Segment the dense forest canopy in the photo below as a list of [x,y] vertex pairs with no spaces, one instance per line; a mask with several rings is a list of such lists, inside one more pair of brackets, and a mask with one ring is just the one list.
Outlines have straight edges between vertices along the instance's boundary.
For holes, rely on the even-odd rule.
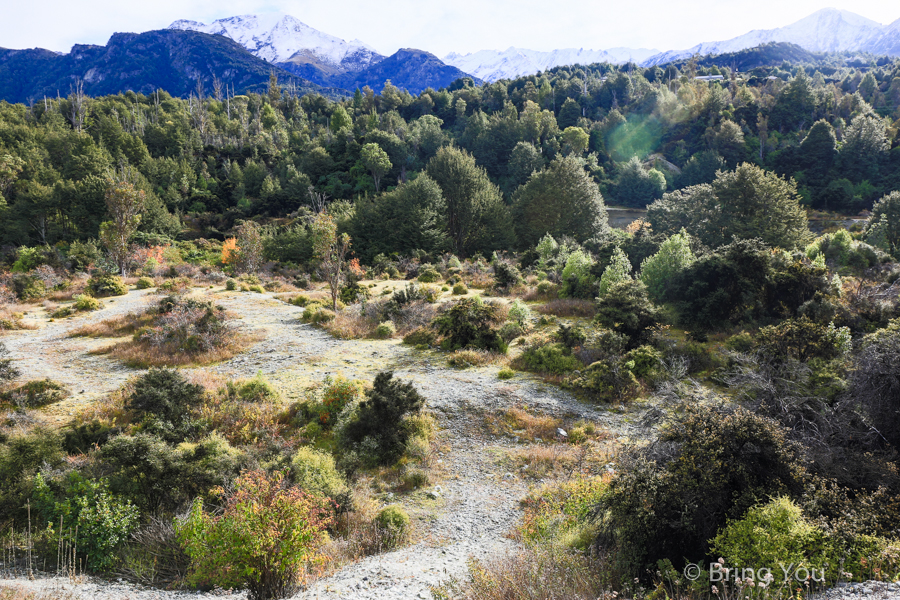
[[[284,217],[320,201],[334,205],[340,226],[358,240],[354,250],[366,259],[388,249],[380,235],[392,236],[390,223],[414,215],[432,234],[395,241],[394,252],[452,250],[462,255],[531,246],[545,233],[585,240],[602,233],[606,223],[600,208],[604,202],[641,208],[674,192],[696,198],[717,175],[748,161],[779,177],[804,206],[852,214],[871,207],[879,198],[900,187],[900,151],[897,134],[900,111],[900,61],[820,61],[816,63],[759,68],[747,73],[695,62],[646,69],[606,64],[557,68],[541,74],[476,87],[465,78],[444,89],[413,95],[388,84],[379,96],[367,87],[337,103],[315,94],[299,97],[281,87],[273,73],[267,93],[232,96],[220,89],[198,90],[185,100],[160,91],[147,95],[129,93],[93,98],[77,93],[28,106],[0,104],[0,183],[3,244],[11,245],[51,244],[96,238],[106,214],[103,199],[110,175],[127,169],[145,197],[139,231],[162,236],[222,238],[237,220]],[[435,182],[402,189],[425,173]]]

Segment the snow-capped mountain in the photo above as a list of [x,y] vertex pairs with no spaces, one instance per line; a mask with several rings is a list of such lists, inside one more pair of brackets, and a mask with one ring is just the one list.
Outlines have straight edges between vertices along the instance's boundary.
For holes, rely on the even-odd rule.
[[199,31],[204,33],[223,35],[234,40],[258,57],[273,63],[317,63],[342,71],[352,71],[359,70],[381,61],[384,57],[372,48],[359,40],[349,42],[319,31],[288,15],[276,14],[263,15],[241,15],[217,20],[210,24],[187,20],[180,20],[170,24],[169,29]]
[[511,47],[504,51],[486,50],[465,54],[451,53],[444,57],[444,62],[454,66],[483,80],[492,82],[501,79],[510,79],[543,71],[558,66],[604,62],[619,64],[631,61],[640,62],[659,52],[657,50],[647,49],[612,48],[607,50],[573,49],[561,49],[545,52]]
[[829,52],[867,50],[867,45],[884,32],[886,28],[876,22],[851,12],[826,7],[788,26],[767,30],[755,30],[732,39],[723,41],[701,43],[689,49],[663,52],[650,57],[642,62],[643,66],[657,65],[688,58],[694,54],[705,55],[735,52],[770,42],[789,42],[814,52]]

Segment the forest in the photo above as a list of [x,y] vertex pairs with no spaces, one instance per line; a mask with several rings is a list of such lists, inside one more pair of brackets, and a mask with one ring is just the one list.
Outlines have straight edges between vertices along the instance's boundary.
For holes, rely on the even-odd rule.
[[[740,71],[696,60],[663,67],[578,65],[477,87],[468,79],[414,96],[387,83],[378,96],[366,87],[338,101],[280,86],[273,73],[266,94],[233,95],[219,86],[178,99],[163,92],[89,97],[80,92],[27,105],[0,104],[0,493],[1,574],[93,575],[175,590],[244,589],[253,600],[328,591],[314,586],[345,567],[410,550],[425,556],[444,518],[470,519],[452,499],[511,489],[505,504],[486,504],[489,537],[513,540],[509,555],[465,559],[457,572],[426,587],[434,599],[512,600],[616,598],[797,598],[840,584],[890,585],[900,572],[900,61],[833,59]],[[611,214],[624,208],[635,216],[624,227],[611,226]],[[755,570],[749,576],[717,578],[725,567]]]

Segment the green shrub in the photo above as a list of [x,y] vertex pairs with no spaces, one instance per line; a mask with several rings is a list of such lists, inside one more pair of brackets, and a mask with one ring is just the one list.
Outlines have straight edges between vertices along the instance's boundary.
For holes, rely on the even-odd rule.
[[524,335],[525,331],[522,326],[514,322],[506,322],[499,328],[499,334],[504,341],[508,343],[518,337]]
[[323,500],[297,488],[284,485],[284,473],[269,476],[260,471],[249,471],[238,478],[231,493],[223,493],[224,508],[220,514],[205,513],[202,501],[195,501],[187,518],[177,525],[178,538],[191,559],[190,583],[225,588],[247,587],[250,600],[290,597],[303,582],[306,565],[316,560],[318,550],[328,539],[326,529],[331,523],[331,517]]
[[314,306],[312,305],[304,311],[303,320],[312,324],[320,324],[332,321],[336,316],[334,312],[321,306]]
[[552,343],[544,345],[528,347],[520,356],[519,360],[524,369],[539,373],[546,373],[558,375],[569,373],[582,367],[582,363],[572,354],[570,349],[560,343]]
[[623,358],[624,361],[634,364],[628,369],[638,378],[646,378],[654,376],[657,372],[661,363],[662,356],[660,352],[653,347],[644,345],[627,352]]
[[33,490],[33,478],[41,468],[59,468],[65,456],[61,443],[61,438],[58,433],[41,429],[36,429],[28,433],[15,433],[4,439],[0,438],[0,479],[0,519],[8,522],[13,521],[23,522],[27,518],[26,503]]
[[238,386],[230,384],[234,389],[237,395],[242,401],[249,402],[262,402],[275,400],[279,398],[279,393],[265,379],[260,371],[254,378],[244,382]]
[[417,280],[422,283],[433,283],[441,280],[441,275],[431,264],[426,264],[419,268]]
[[391,321],[385,321],[377,326],[374,332],[374,336],[379,339],[388,339],[393,337],[396,333],[396,329]]
[[357,380],[351,380],[339,375],[334,377],[330,376],[325,377],[322,393],[320,409],[317,416],[321,425],[326,428],[333,426],[346,407],[362,396],[362,383]]
[[755,347],[755,342],[752,335],[744,331],[742,331],[728,338],[725,342],[726,348],[735,352],[748,353]]
[[310,493],[317,494],[331,499],[338,508],[349,508],[350,496],[350,490],[342,475],[336,469],[334,458],[328,453],[309,447],[301,447],[293,455],[291,459],[291,474],[294,482],[302,489]]
[[517,267],[501,260],[494,260],[493,265],[495,282],[498,287],[507,289],[516,285],[521,282],[522,276]]
[[529,307],[525,303],[518,299],[516,299],[510,304],[508,316],[509,320],[518,324],[523,328],[527,328],[532,317],[532,313]]
[[119,276],[106,273],[96,273],[87,281],[86,288],[92,296],[97,297],[118,296],[128,294],[128,288]]
[[91,311],[99,309],[102,306],[101,302],[91,296],[84,294],[80,294],[73,296],[74,308],[78,311]]
[[291,300],[291,304],[295,306],[302,307],[306,307],[311,301],[309,297],[303,294],[299,294]]
[[185,292],[191,288],[191,280],[186,277],[178,277],[176,278],[168,279],[166,280],[158,286],[158,291],[162,292],[179,294]]
[[68,391],[60,384],[49,379],[32,381],[15,389],[0,393],[0,401],[6,402],[20,408],[29,409],[36,408],[60,401],[69,395]]
[[538,294],[545,297],[555,297],[559,294],[557,285],[549,281],[540,281],[538,284],[536,289]]
[[601,361],[596,361],[581,371],[580,375],[568,377],[565,382],[566,386],[583,391],[595,400],[607,402],[623,402],[635,397],[639,390],[639,384],[631,369],[635,364],[631,361],[620,360],[615,362]]
[[821,325],[804,316],[799,319],[789,319],[779,324],[762,328],[757,335],[758,344],[764,351],[774,357],[781,359],[789,358],[805,362],[812,358],[818,358],[829,360],[845,355],[852,349],[851,335],[848,327],[836,328],[832,322],[829,326]]
[[437,330],[445,338],[441,348],[448,350],[467,348],[490,350],[506,353],[507,348],[506,343],[500,336],[496,328],[498,319],[498,313],[496,305],[484,302],[478,297],[460,299],[436,317],[433,322]]
[[137,379],[134,385],[132,394],[126,399],[125,407],[134,412],[143,422],[144,430],[156,433],[165,439],[175,442],[182,441],[195,427],[191,414],[191,409],[199,404],[204,397],[205,392],[202,386],[190,383],[178,370],[163,368],[159,369],[151,368],[146,374]]
[[800,568],[811,569],[815,568],[820,578],[826,578],[830,583],[840,576],[835,567],[841,563],[825,532],[806,518],[801,509],[787,497],[778,497],[764,504],[753,507],[740,519],[729,521],[712,541],[712,554],[725,558],[725,564],[732,566],[764,566],[791,565],[794,570]]
[[646,287],[642,282],[629,279],[612,285],[604,296],[599,298],[596,318],[596,322],[606,328],[626,336],[632,346],[636,346],[649,337],[651,327],[657,324],[658,312],[650,301],[647,295]]
[[210,492],[214,487],[224,485],[232,480],[249,461],[244,453],[234,448],[221,436],[214,434],[204,438],[196,443],[183,443],[173,447],[157,436],[139,432],[134,436],[120,435],[109,439],[101,445],[98,456],[109,479],[110,490],[129,499],[145,513],[156,513],[177,510],[198,495],[211,498]]
[[436,342],[437,336],[436,332],[429,327],[419,327],[406,334],[403,339],[403,343],[415,346],[432,346]]
[[408,414],[419,412],[426,401],[410,383],[404,383],[393,378],[393,372],[381,372],[375,378],[372,389],[366,391],[365,401],[361,402],[354,418],[347,423],[342,434],[349,443],[359,445],[369,440],[374,454],[373,458],[382,464],[390,464],[396,461],[402,454],[409,436],[409,430],[402,425],[403,417]]
[[250,285],[248,291],[249,291],[257,293],[265,293],[265,289],[260,285]]
[[32,275],[16,273],[12,277],[10,281],[10,286],[19,301],[24,301],[42,298],[47,295],[47,290],[43,281],[37,277]]
[[575,250],[568,257],[561,276],[563,282],[562,287],[559,291],[559,298],[577,298],[592,299],[596,297],[597,287],[597,280],[590,271],[594,261],[589,254],[581,250]]
[[429,485],[430,479],[425,471],[419,468],[412,467],[404,469],[402,476],[403,487],[415,490]]
[[116,552],[138,525],[139,519],[138,509],[128,501],[109,493],[106,480],[92,481],[86,479],[73,471],[53,489],[40,473],[36,476],[33,496],[34,507],[46,523],[51,538],[59,534],[54,531],[62,522],[63,531],[77,531],[74,541],[78,548],[80,555],[86,557],[86,565],[89,570],[98,572],[110,570],[116,564]]
[[238,282],[235,280],[230,278],[226,281],[225,288],[228,291],[236,291],[238,287]]
[[507,380],[512,379],[515,375],[515,371],[509,368],[505,367],[498,372],[498,378],[502,380]]
[[410,521],[409,515],[402,506],[396,504],[386,506],[380,510],[375,519],[376,525],[386,534],[388,547],[395,547],[399,545],[406,536]]
[[151,288],[155,286],[154,280],[148,277],[140,277],[136,283],[136,289],[141,290],[147,289]]
[[[708,556],[709,542],[730,519],[740,518],[748,509],[774,496],[799,494],[806,474],[800,448],[786,437],[787,431],[776,422],[741,408],[684,403],[678,415],[662,428],[658,440],[661,445],[653,444],[620,459],[617,475],[611,480],[600,506],[605,512],[598,541],[607,548],[615,548],[615,561],[623,577],[640,577],[660,560],[669,558],[679,570],[685,565],[676,563],[684,557]],[[653,453],[666,447],[662,456]]]
[[455,284],[452,289],[452,295],[464,295],[468,294],[469,290],[467,286],[461,282]]

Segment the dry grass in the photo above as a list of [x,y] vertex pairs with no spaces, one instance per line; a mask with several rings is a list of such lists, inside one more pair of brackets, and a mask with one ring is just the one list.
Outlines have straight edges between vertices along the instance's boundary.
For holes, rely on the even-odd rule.
[[2,584],[0,587],[0,600],[74,600],[78,597],[71,592],[61,589],[55,589],[36,591],[32,591],[18,585]]
[[96,323],[91,323],[74,330],[70,333],[70,337],[89,337],[93,338],[104,337],[110,337],[112,338],[129,336],[142,327],[147,326],[153,321],[153,314],[143,313],[129,313]]
[[575,445],[571,444],[547,444],[531,445],[513,450],[509,454],[509,459],[512,467],[523,476],[538,479],[561,479],[585,472],[596,472],[600,465],[608,462],[608,454],[600,450],[599,445],[592,443]]
[[596,312],[596,308],[595,303],[589,300],[577,299],[555,299],[535,308],[539,313],[547,315],[554,315],[560,317],[576,317],[591,318],[595,316]]
[[[353,510],[339,515],[336,522],[336,535],[323,549],[329,568],[329,573],[332,573],[344,565],[355,562],[367,556],[379,554],[396,547],[398,541],[386,531],[376,525],[375,519],[383,503],[374,496],[372,482],[368,477],[361,477],[352,485]],[[405,537],[409,538],[411,533]]]
[[131,379],[120,388],[103,397],[84,406],[75,416],[75,424],[83,424],[98,421],[106,425],[112,425],[123,426],[131,423],[131,413],[125,409],[125,399],[132,394],[134,379]]
[[38,327],[26,323],[22,320],[24,316],[21,305],[0,305],[0,332],[18,330],[36,329]]
[[494,285],[495,281],[493,276],[490,272],[474,271],[462,275],[463,282],[470,288],[487,289]]
[[610,566],[604,561],[555,545],[530,545],[513,553],[483,561],[477,559],[470,562],[468,578],[464,581],[452,580],[438,591],[437,598],[454,598],[460,600],[546,600],[551,590],[553,600],[612,600],[617,596],[611,589]]
[[105,354],[122,362],[126,365],[133,368],[193,366],[200,366],[212,364],[228,360],[247,349],[263,337],[257,334],[234,333],[228,337],[225,345],[207,350],[194,352],[170,352],[166,348],[153,345],[145,341],[137,341],[131,340],[93,351],[92,354]]
[[563,425],[563,421],[555,417],[544,415],[535,415],[520,407],[513,407],[503,412],[497,425],[508,433],[531,439],[549,440],[556,438],[556,430]]
[[355,311],[344,310],[335,314],[335,318],[322,324],[323,329],[336,338],[345,339],[358,339],[372,337],[378,324],[373,322],[369,319]]

